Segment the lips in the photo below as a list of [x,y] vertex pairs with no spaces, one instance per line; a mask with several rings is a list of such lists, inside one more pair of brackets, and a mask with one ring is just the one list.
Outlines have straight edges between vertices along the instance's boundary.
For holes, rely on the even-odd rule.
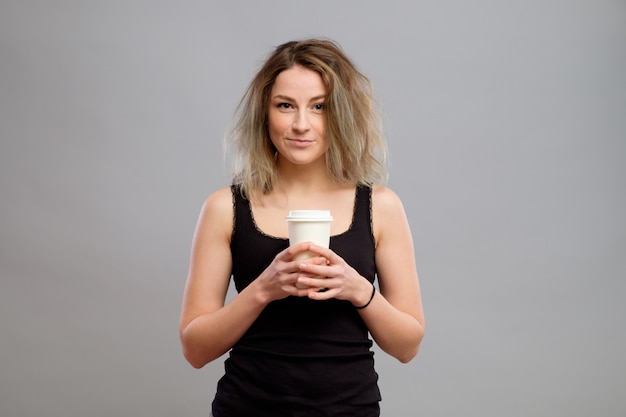
[[299,139],[288,139],[289,142],[297,146],[306,146],[314,142],[313,140]]

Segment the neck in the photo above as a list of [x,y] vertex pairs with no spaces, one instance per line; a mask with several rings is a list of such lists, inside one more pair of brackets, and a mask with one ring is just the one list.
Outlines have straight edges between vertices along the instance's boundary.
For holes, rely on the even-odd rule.
[[279,161],[278,168],[278,180],[275,186],[276,191],[292,194],[309,194],[312,192],[327,191],[336,187],[338,183],[328,173],[324,159],[321,159],[315,163],[300,165],[285,163],[285,161]]

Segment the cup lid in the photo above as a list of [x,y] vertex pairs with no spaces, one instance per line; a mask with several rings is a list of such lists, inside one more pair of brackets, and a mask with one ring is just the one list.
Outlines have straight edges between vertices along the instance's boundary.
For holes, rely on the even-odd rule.
[[331,221],[334,219],[331,215],[329,210],[293,210],[289,212],[286,218],[287,221]]

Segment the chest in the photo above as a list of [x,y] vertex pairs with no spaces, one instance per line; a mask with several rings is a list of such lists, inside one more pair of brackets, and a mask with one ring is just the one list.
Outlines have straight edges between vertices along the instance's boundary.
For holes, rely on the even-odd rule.
[[257,228],[263,233],[273,237],[288,238],[288,225],[286,219],[289,211],[294,210],[330,210],[333,220],[331,227],[331,235],[338,235],[348,230],[352,224],[355,211],[355,190],[348,190],[347,192],[337,193],[327,196],[319,196],[315,198],[285,199],[282,201],[277,199],[273,201],[267,201],[263,204],[251,204],[251,212],[253,220]]

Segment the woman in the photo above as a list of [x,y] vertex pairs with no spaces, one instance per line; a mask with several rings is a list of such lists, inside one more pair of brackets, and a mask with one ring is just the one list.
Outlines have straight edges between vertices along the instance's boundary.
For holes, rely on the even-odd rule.
[[[312,39],[280,45],[269,57],[251,83],[239,107],[237,123],[232,135],[236,164],[233,186],[213,192],[204,203],[196,229],[181,315],[180,332],[184,356],[197,369],[231,350],[211,408],[215,417],[242,416],[378,416],[380,399],[369,334],[383,351],[406,363],[416,355],[424,333],[424,320],[411,235],[401,201],[391,190],[379,184],[385,180],[385,144],[368,79],[360,74],[338,46],[330,41]],[[289,246],[286,214],[292,209],[329,209],[333,217],[329,250],[306,242]],[[232,301],[224,305],[231,274],[238,292]],[[296,255],[309,250],[316,255],[304,261],[293,261]],[[379,291],[373,286],[377,276]]]

